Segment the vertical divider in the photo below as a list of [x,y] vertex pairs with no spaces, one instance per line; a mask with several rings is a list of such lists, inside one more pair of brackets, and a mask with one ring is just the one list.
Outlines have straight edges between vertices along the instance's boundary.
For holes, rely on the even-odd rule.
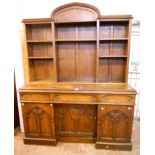
[[22,33],[21,39],[22,37],[22,51],[23,61],[24,75],[24,79],[25,83],[29,82],[33,79],[31,79],[32,75],[30,73],[30,61],[29,63],[30,60],[28,58],[28,48],[26,29],[26,24],[23,24],[22,27],[22,31],[21,35]]
[[97,34],[96,47],[96,82],[99,82],[99,53],[100,39],[99,35],[100,29],[100,22],[98,18],[97,21]]
[[[112,82],[112,66],[113,60],[112,59],[108,59],[108,81],[111,82]],[[110,28],[110,38],[114,38],[114,25],[111,25]],[[111,41],[109,44],[109,55],[112,55],[113,51],[113,44]]]
[[[112,80],[112,66],[113,60],[109,58],[108,63],[108,72],[109,82],[113,81]],[[110,42],[109,45],[109,55],[112,55],[113,51],[113,43]]]
[[127,67],[123,69],[126,70],[123,72],[125,72],[124,76],[125,75],[124,79],[125,77],[125,83],[128,83],[128,76],[129,62],[129,55],[130,47],[131,33],[131,22],[132,22],[130,18],[128,26],[128,32],[127,30],[128,36],[127,34],[128,39],[127,46],[127,57],[126,64],[124,64],[124,67]]
[[[79,73],[78,75],[79,71],[78,73],[79,65],[78,59],[79,57],[79,51],[78,53],[79,47],[79,42],[75,42],[75,81],[79,81]],[[77,25],[75,28],[75,39],[79,40],[77,39],[79,39],[78,32],[79,30]]]
[[57,72],[57,56],[56,49],[55,36],[55,25],[53,20],[51,23],[52,29],[52,33],[53,47],[53,58],[54,66],[55,78],[55,82],[59,81],[58,80],[58,79],[57,75],[58,77]]

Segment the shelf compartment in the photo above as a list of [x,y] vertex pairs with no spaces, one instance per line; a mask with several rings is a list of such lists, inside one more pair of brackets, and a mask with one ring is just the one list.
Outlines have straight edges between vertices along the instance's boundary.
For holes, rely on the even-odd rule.
[[84,22],[80,23],[72,23],[60,24],[56,24],[55,27],[56,31],[55,33],[56,39],[61,40],[61,39],[63,40],[71,40],[69,39],[73,40],[88,39],[88,40],[91,39],[96,39],[97,37],[96,22],[90,23],[92,22],[88,23],[83,23]]
[[28,57],[53,57],[53,48],[51,43],[30,43],[27,45],[28,49]]
[[99,59],[99,82],[116,82],[120,83],[125,82],[125,69],[126,59],[120,58],[105,58],[103,59]]
[[69,42],[71,43],[65,42],[59,42],[61,43],[57,43],[57,49],[56,49],[58,64],[58,73],[59,73],[58,77],[58,81],[80,81],[95,82],[95,68],[96,60],[95,62],[96,56],[96,52],[95,54],[96,48],[96,43],[88,42]]
[[32,41],[30,40],[34,41],[32,40],[37,41],[47,41],[52,40],[52,30],[51,25],[49,22],[48,24],[46,23],[44,24],[27,24],[26,27],[26,35],[27,41]]
[[100,57],[107,56],[127,56],[127,42],[125,41],[102,41],[100,42],[99,51],[99,55]]
[[30,79],[31,81],[44,80],[53,80],[55,79],[54,64],[53,60],[44,60],[36,59],[33,59],[29,60],[30,75]]
[[109,38],[128,38],[128,29],[129,21],[120,21],[122,22],[118,21],[120,22],[114,21],[106,21],[108,22],[103,21],[101,22],[100,23],[100,39]]

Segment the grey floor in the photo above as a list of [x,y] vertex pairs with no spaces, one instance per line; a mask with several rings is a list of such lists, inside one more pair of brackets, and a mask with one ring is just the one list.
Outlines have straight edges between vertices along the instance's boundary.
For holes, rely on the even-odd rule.
[[24,145],[23,142],[23,134],[19,131],[21,130],[17,130],[14,137],[14,154],[17,155],[140,155],[140,123],[138,120],[134,120],[133,128],[133,132],[132,139],[133,147],[132,151],[120,151],[102,150],[96,150],[94,144],[86,144],[68,143],[62,143],[60,142],[56,145],[58,146],[50,146],[32,145]]

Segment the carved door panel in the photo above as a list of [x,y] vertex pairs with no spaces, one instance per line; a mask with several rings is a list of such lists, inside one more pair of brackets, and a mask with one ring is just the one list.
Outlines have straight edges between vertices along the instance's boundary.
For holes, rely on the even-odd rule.
[[77,120],[76,134],[79,136],[91,137],[95,137],[96,135],[96,106],[94,105],[82,105],[81,107],[81,104],[78,108],[79,112],[77,112],[77,116],[76,120],[77,118],[76,122]]
[[104,105],[99,105],[98,108],[98,115],[97,134],[97,140],[100,141],[106,141],[123,142],[129,142],[131,138],[132,123],[133,117],[134,106],[122,106]]
[[59,135],[68,136],[73,136],[75,135],[75,131],[74,118],[72,113],[73,113],[72,109],[72,105],[60,105],[62,104],[58,105],[58,115],[57,113],[58,117],[58,133]]
[[28,137],[32,137],[49,138],[54,138],[55,136],[55,132],[54,115],[54,108],[53,104],[39,103],[22,103],[22,107],[23,117],[24,124],[25,136]]
[[65,105],[67,104],[63,105],[61,103],[58,107],[58,111],[59,123],[58,125],[59,135],[66,136],[79,136],[90,137],[94,137],[96,133],[96,106],[92,105]]

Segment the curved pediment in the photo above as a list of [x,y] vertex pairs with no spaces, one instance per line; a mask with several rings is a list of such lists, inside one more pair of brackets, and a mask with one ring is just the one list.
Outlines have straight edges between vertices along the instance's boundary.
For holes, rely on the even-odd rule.
[[51,16],[52,20],[57,21],[55,22],[76,21],[83,21],[96,20],[100,15],[100,11],[95,7],[94,6],[82,3],[72,3],[64,5],[63,5],[57,8],[53,11]]

